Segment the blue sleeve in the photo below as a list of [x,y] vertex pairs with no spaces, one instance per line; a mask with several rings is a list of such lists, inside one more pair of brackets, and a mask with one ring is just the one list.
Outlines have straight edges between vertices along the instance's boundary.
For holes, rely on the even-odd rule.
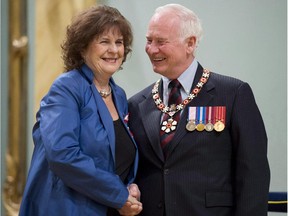
[[67,76],[63,76],[54,82],[47,96],[41,101],[41,108],[38,115],[40,122],[39,126],[41,139],[45,147],[46,156],[50,169],[63,181],[65,185],[84,195],[89,197],[95,201],[114,208],[122,208],[128,197],[128,191],[126,187],[122,182],[118,176],[108,171],[97,165],[91,156],[84,154],[79,143],[79,137],[81,133],[80,122],[80,108],[83,105],[81,99],[85,93],[83,86],[80,81]]

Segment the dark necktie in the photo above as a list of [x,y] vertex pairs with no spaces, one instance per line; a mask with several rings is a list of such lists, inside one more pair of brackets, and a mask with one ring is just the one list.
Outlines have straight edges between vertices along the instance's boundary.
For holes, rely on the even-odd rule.
[[[182,103],[182,99],[180,89],[181,89],[181,85],[177,79],[175,79],[170,82],[168,87],[172,89],[171,90],[169,94],[168,105],[168,107],[175,107],[176,110],[176,105],[180,104]],[[174,135],[175,131],[176,130],[170,130],[172,131],[168,133],[164,132],[166,131],[160,130],[160,140],[162,149],[171,141]],[[173,120],[177,122],[177,126],[178,125],[180,117],[180,110],[173,115]],[[163,119],[162,123],[169,120],[170,118],[170,116],[169,115],[165,113],[163,117]]]

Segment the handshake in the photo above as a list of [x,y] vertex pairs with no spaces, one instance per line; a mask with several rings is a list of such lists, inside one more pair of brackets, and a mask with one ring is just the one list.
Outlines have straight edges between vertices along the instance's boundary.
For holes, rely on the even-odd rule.
[[140,201],[140,192],[138,186],[135,184],[131,184],[128,186],[129,194],[128,199],[122,208],[118,210],[121,216],[122,215],[127,216],[131,216],[138,215],[142,210],[143,209],[142,204]]

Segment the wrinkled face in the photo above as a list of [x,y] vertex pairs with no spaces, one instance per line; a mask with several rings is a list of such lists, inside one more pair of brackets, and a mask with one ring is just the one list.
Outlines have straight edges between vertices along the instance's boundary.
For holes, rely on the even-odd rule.
[[85,59],[85,63],[92,69],[95,75],[100,74],[104,76],[110,77],[119,69],[122,64],[124,57],[124,46],[123,37],[120,32],[116,28],[112,28],[93,40],[88,46],[88,47],[82,54],[83,58]]
[[149,57],[155,72],[167,77],[171,79],[174,79],[181,75],[181,73],[187,69],[192,62],[194,58],[192,54],[195,47],[195,38],[187,38],[187,39],[180,37],[180,20],[174,17],[169,15],[169,13],[163,14],[156,14],[151,18],[146,36],[147,40],[145,50]]

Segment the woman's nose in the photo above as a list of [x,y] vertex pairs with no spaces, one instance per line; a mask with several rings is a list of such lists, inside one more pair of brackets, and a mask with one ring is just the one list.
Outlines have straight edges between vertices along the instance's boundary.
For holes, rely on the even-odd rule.
[[111,52],[117,52],[118,50],[117,44],[113,43],[112,42],[109,46],[108,51]]

